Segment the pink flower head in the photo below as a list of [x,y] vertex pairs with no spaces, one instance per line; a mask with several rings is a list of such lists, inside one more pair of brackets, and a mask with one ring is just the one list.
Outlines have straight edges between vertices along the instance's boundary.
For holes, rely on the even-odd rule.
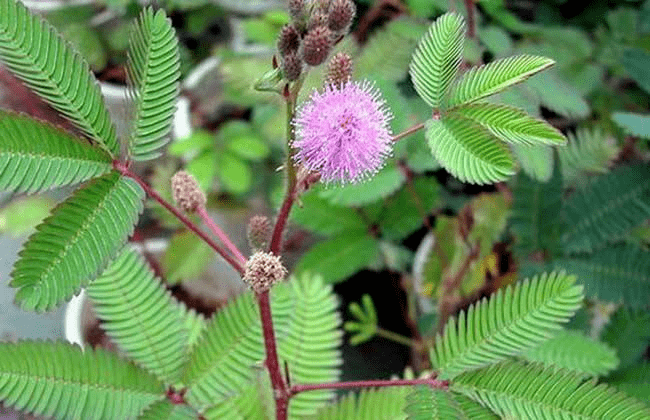
[[385,158],[392,153],[392,136],[389,124],[392,116],[378,90],[371,83],[365,82],[361,83],[349,81],[340,87],[329,85],[321,92],[315,91],[298,112],[294,120],[296,139],[292,145],[296,150],[295,157],[296,162],[304,165],[308,170],[319,172],[323,182],[354,183],[360,181],[377,172],[383,166]]

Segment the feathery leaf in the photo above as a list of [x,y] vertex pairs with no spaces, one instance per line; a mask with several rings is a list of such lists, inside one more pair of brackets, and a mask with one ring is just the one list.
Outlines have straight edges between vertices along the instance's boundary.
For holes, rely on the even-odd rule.
[[185,405],[172,404],[169,400],[163,400],[153,404],[144,411],[138,418],[138,420],[196,420],[197,414],[189,406]]
[[450,419],[463,420],[496,420],[499,418],[488,409],[475,402],[461,394],[455,394],[445,390],[434,389],[424,386],[411,387],[411,392],[407,397],[407,404],[404,411],[408,414],[408,420],[446,420]]
[[435,21],[424,36],[420,40],[410,65],[410,73],[414,87],[420,97],[434,109],[439,109],[448,92],[450,84],[456,76],[462,59],[465,25],[462,17],[454,13],[446,13]]
[[362,389],[358,394],[350,393],[338,400],[335,404],[331,404],[320,410],[312,420],[405,420],[406,416],[403,411],[406,403],[406,397],[410,391],[407,387],[398,387],[370,388]]
[[15,0],[0,0],[0,58],[10,71],[23,81],[31,90],[40,96],[72,122],[110,154],[113,159],[118,156],[120,147],[114,126],[103,101],[98,85],[85,60],[67,44],[49,23],[34,15],[21,3]]
[[650,165],[644,164],[638,164],[617,168],[606,175],[602,175],[585,188],[576,192],[565,202],[564,210],[566,214],[567,226],[562,238],[568,252],[586,252],[603,247],[608,243],[622,238],[626,232],[650,217]]
[[19,410],[48,417],[91,420],[114,419],[135,419],[147,406],[164,397],[164,387],[154,376],[106,351],[87,349],[83,353],[79,347],[66,343],[41,342],[24,341],[16,344],[0,343],[0,401]]
[[521,282],[498,291],[488,299],[484,299],[458,315],[458,320],[450,319],[446,326],[442,337],[438,336],[431,354],[432,363],[440,372],[440,379],[450,379],[465,371],[493,364],[519,354],[550,338],[555,332],[561,328],[560,324],[568,321],[581,306],[583,298],[582,287],[574,284],[575,277],[553,272]]
[[524,111],[510,106],[481,102],[466,105],[455,109],[449,115],[456,115],[470,120],[485,128],[502,141],[516,144],[535,145],[539,144],[562,145],[568,141],[562,133],[542,120],[528,116]]
[[154,374],[163,382],[174,385],[179,381],[187,358],[187,333],[184,327],[184,320],[177,304],[141,257],[127,246],[115,259],[100,276],[89,285],[87,291],[93,302],[93,307],[102,322],[102,328],[108,335],[133,361]]
[[22,308],[39,311],[52,309],[61,302],[70,298],[104,269],[126,241],[143,207],[144,192],[136,182],[114,171],[92,180],[89,184],[79,189],[70,197],[54,209],[51,216],[37,227],[37,232],[31,236],[20,253],[12,274],[11,286],[19,289],[16,294],[16,300]]
[[519,55],[497,60],[482,66],[473,68],[464,74],[452,88],[448,102],[448,107],[453,108],[463,104],[467,104],[497,93],[515,84],[523,82],[531,76],[553,65],[554,61],[545,57],[530,55]]
[[81,182],[108,172],[111,168],[111,157],[102,150],[91,146],[84,140],[78,139],[62,130],[47,123],[38,121],[26,116],[0,111],[0,190],[32,193]]
[[600,174],[607,173],[612,162],[619,155],[619,150],[614,141],[613,137],[607,136],[601,129],[584,129],[584,128],[568,134],[569,141],[566,148],[557,148],[565,185],[572,185],[582,178],[586,178],[594,174]]
[[479,126],[452,116],[440,120],[430,119],[425,122],[425,136],[434,156],[446,170],[462,181],[477,184],[484,184],[502,181],[514,173],[514,162],[508,149],[486,130]]
[[646,311],[633,311],[625,307],[620,307],[610,318],[608,323],[604,328],[601,335],[601,340],[616,350],[618,356],[620,360],[619,369],[625,368],[640,361],[650,345],[650,313]]
[[650,409],[638,401],[625,395],[606,385],[584,380],[582,374],[536,364],[527,364],[520,362],[505,362],[482,369],[465,373],[457,377],[450,387],[453,391],[460,392],[487,407],[502,417],[523,420],[556,419],[614,420],[641,420],[650,418]]
[[167,136],[170,131],[178,90],[178,80],[180,73],[180,60],[176,35],[169,19],[167,19],[163,10],[155,12],[150,7],[143,10],[138,20],[133,26],[129,42],[128,59],[128,68],[129,80],[134,89],[135,103],[134,129],[130,143],[130,152],[134,160],[138,161],[154,159],[160,155],[160,150],[168,141]]

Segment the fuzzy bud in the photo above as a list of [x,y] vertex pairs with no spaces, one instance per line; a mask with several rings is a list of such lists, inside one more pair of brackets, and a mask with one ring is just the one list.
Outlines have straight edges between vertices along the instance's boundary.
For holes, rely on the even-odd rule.
[[171,178],[172,194],[175,201],[185,212],[192,213],[200,206],[204,206],[206,202],[206,198],[203,192],[201,191],[197,181],[192,175],[185,171],[179,171]]
[[340,88],[344,84],[351,80],[352,72],[352,59],[347,53],[339,52],[331,58],[328,64],[325,83],[333,85]]
[[339,32],[346,31],[352,22],[356,12],[356,8],[354,4],[351,0],[333,0],[330,9],[328,17],[328,25],[331,30],[335,32]]
[[302,72],[303,64],[301,59],[297,53],[293,52],[286,55],[283,59],[282,66],[282,70],[285,78],[289,81],[293,81],[298,80]]
[[289,0],[288,4],[288,8],[289,14],[294,22],[302,22],[304,19],[305,11],[304,4],[304,0]]
[[245,271],[243,278],[244,282],[248,284],[253,291],[259,294],[268,291],[272,285],[284,279],[287,274],[287,270],[283,265],[279,256],[262,251],[258,251],[249,258],[246,264]]
[[285,25],[281,29],[277,44],[278,50],[283,57],[288,54],[297,51],[299,47],[300,43],[299,35],[297,31],[293,25]]
[[317,27],[324,26],[328,26],[328,13],[320,11],[314,11],[310,17],[307,29],[311,30]]
[[272,227],[270,221],[266,216],[256,215],[251,218],[248,225],[247,234],[248,241],[252,249],[257,250],[265,248],[268,244],[269,239]]
[[319,26],[309,31],[303,41],[303,58],[306,63],[312,66],[316,66],[322,63],[326,60],[332,45],[332,37],[333,35],[330,29],[324,26]]

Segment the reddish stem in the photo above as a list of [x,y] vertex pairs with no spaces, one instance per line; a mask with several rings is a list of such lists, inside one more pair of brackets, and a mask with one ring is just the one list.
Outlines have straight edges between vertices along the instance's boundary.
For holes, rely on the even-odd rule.
[[392,137],[392,141],[395,142],[409,135],[418,131],[423,128],[424,128],[424,123],[419,123],[400,133]]
[[221,241],[226,247],[239,261],[242,266],[245,266],[247,260],[240,251],[223,231],[213,220],[208,214],[205,206],[201,205],[197,207],[196,211],[199,216],[202,220],[208,227]]
[[374,380],[356,381],[316,384],[297,384],[292,386],[289,391],[291,396],[301,392],[314,390],[331,389],[365,388],[376,387],[405,386],[424,385],[428,385],[433,388],[438,389],[448,389],[449,382],[445,380],[440,380],[433,378],[426,378],[424,379],[402,380]]
[[281,249],[283,232],[296,196],[296,183],[294,182],[288,185],[286,194],[276,220],[269,248],[270,252],[277,255],[280,253]]
[[474,0],[465,0],[465,5],[467,12],[467,22],[468,30],[467,34],[470,39],[474,38],[476,35],[475,11],[474,8]]
[[288,406],[290,395],[280,369],[277,351],[270,304],[269,292],[267,291],[256,295],[259,307],[266,352],[265,364],[268,369],[275,396],[276,406],[276,420],[287,420]]
[[244,267],[229,254],[224,249],[200,229],[179,210],[169,203],[147,184],[137,175],[131,172],[126,164],[118,161],[113,161],[113,167],[123,175],[131,178],[141,186],[149,196],[158,202],[182,222],[186,227],[192,231],[225,259],[242,277],[244,273]]

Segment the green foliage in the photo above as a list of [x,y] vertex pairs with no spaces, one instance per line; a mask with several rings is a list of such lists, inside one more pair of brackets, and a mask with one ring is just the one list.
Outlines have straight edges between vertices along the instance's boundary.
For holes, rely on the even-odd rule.
[[523,353],[522,357],[529,361],[542,363],[595,376],[603,376],[618,366],[619,362],[614,349],[607,345],[590,338],[578,331],[564,330],[537,347]]
[[[264,357],[259,311],[251,292],[237,298],[214,316],[192,353],[183,382],[188,385],[187,399],[195,407],[201,409],[211,407],[211,418],[242,418],[238,414],[257,409],[250,399],[257,400],[255,367]],[[303,276],[272,288],[271,300],[273,319],[281,362],[288,364],[292,381],[298,383],[326,382],[336,380],[340,358],[337,348],[341,340],[341,334],[338,330],[340,319],[335,311],[337,304],[331,288],[324,285],[319,277]],[[330,391],[317,391],[298,395],[291,400],[290,411],[298,415],[310,415],[332,395]],[[222,413],[225,417],[218,417],[216,413]]]
[[425,135],[434,156],[446,170],[462,181],[479,184],[485,184],[504,180],[509,176],[515,173],[513,159],[509,150],[485,129],[480,126],[451,115],[441,120],[430,119],[425,124]]
[[457,73],[461,62],[465,30],[465,25],[461,16],[451,13],[447,13],[435,21],[424,36],[420,40],[410,65],[410,74],[415,88],[420,97],[432,108],[437,109],[441,107],[444,99],[448,94],[449,88]]
[[650,343],[650,313],[643,311],[634,311],[624,307],[621,307],[612,315],[608,323],[604,328],[601,335],[601,340],[616,350],[617,355],[620,360],[619,368],[626,368],[638,362],[645,353]]
[[352,316],[359,321],[349,321],[344,324],[344,329],[351,334],[349,341],[351,345],[358,345],[371,339],[376,334],[378,323],[376,311],[372,299],[369,294],[364,294],[361,299],[361,306],[356,302],[350,303],[348,310]]
[[48,417],[65,418],[102,419],[112,418],[119,419],[132,419],[139,415],[142,410],[162,397],[163,387],[154,376],[105,351],[88,349],[82,353],[80,348],[66,343],[56,342],[37,342],[26,341],[16,344],[0,343],[0,399],[5,404],[26,412]]
[[162,259],[161,264],[165,272],[165,279],[167,283],[172,284],[195,279],[205,273],[209,264],[213,261],[213,250],[203,241],[190,231],[182,231],[173,235]]
[[365,231],[367,227],[364,221],[359,214],[353,209],[341,206],[332,205],[326,200],[322,198],[315,192],[304,194],[301,198],[301,206],[294,206],[291,215],[291,220],[296,223],[309,229],[314,232],[327,235],[355,231]]
[[54,202],[47,198],[35,196],[25,197],[14,200],[6,206],[0,209],[0,233],[8,233],[13,236],[16,237],[32,232],[35,227],[48,215],[54,206]]
[[508,106],[482,102],[480,103],[473,103],[459,108],[449,115],[459,116],[481,126],[498,138],[503,141],[516,144],[531,145],[545,144],[556,145],[562,145],[566,143],[566,139],[561,132],[543,121],[531,117],[521,110]]
[[180,63],[177,39],[170,21],[161,9],[154,13],[153,8],[145,8],[137,21],[133,26],[129,42],[128,63],[129,80],[133,88],[135,113],[132,134],[129,144],[129,152],[133,159],[137,161],[153,159],[161,155],[160,149],[166,145],[175,109],[175,103],[178,92],[178,80],[180,73]]
[[643,361],[618,372],[606,379],[609,384],[614,386],[619,390],[648,404],[650,404],[650,364],[648,361]]
[[614,122],[624,129],[626,133],[641,138],[650,139],[650,116],[626,112],[616,112],[611,115]]
[[521,55],[495,61],[483,66],[473,68],[463,75],[453,87],[450,96],[448,106],[452,108],[473,102],[499,92],[512,85],[523,82],[531,76],[553,65],[554,61],[549,58],[529,55]]
[[19,289],[16,294],[16,302],[26,309],[41,311],[52,309],[64,300],[69,299],[104,269],[126,241],[143,207],[144,192],[136,182],[115,172],[110,172],[76,191],[73,195],[53,210],[52,215],[37,227],[37,232],[30,237],[23,249],[11,275],[11,286]]
[[650,252],[632,244],[617,244],[590,254],[568,258],[558,259],[553,262],[554,266],[570,271],[580,278],[585,285],[585,292],[588,297],[614,302],[622,302],[633,308],[647,308],[650,304]]
[[313,273],[321,275],[326,283],[330,284],[342,281],[375,261],[379,253],[379,241],[364,232],[356,232],[352,231],[318,243],[305,253],[294,269],[296,273]]
[[560,324],[569,320],[580,307],[583,299],[582,287],[574,284],[576,278],[555,272],[537,277],[497,291],[489,300],[483,300],[460,313],[457,321],[452,318],[447,323],[442,337],[438,335],[431,355],[432,363],[440,372],[439,379],[452,379],[463,372],[494,364],[532,348],[549,338],[560,328]]
[[130,359],[158,377],[163,383],[174,384],[179,381],[186,361],[187,336],[181,315],[177,305],[145,262],[135,251],[125,248],[101,275],[90,284],[87,291],[93,302],[93,307],[102,322],[102,328]]
[[606,176],[601,176],[597,178],[585,188],[577,191],[565,202],[564,210],[566,214],[567,228],[561,237],[567,252],[583,252],[601,248],[608,243],[621,239],[625,233],[642,222],[650,216],[650,166],[643,164],[636,164],[617,168]]
[[335,404],[331,404],[320,410],[317,415],[312,420],[407,420],[403,410],[406,403],[406,397],[409,391],[407,387],[386,387],[376,389],[370,388],[362,389],[358,395],[351,393],[339,399]]
[[319,193],[320,196],[337,205],[356,206],[368,204],[389,196],[399,189],[404,183],[405,179],[404,174],[396,167],[392,165],[384,168],[370,179],[363,183],[340,186],[334,186],[322,188]]
[[16,0],[0,0],[0,58],[6,66],[34,92],[44,99],[108,152],[112,158],[119,155],[119,144],[114,126],[104,105],[97,83],[84,59],[67,45],[50,24],[31,14],[26,7]]
[[190,407],[182,405],[175,405],[167,400],[160,401],[153,404],[144,411],[138,418],[138,420],[196,420],[196,414]]
[[650,93],[650,77],[647,70],[650,66],[650,53],[638,48],[628,48],[623,53],[621,62],[627,71],[642,89],[649,93]]
[[102,150],[91,146],[86,142],[71,135],[47,123],[37,121],[26,116],[0,111],[0,190],[32,193],[81,182],[108,172],[111,168],[111,157]]
[[487,407],[504,418],[514,418],[524,420],[536,420],[541,418],[556,419],[600,419],[604,420],[641,419],[650,417],[650,409],[638,401],[603,384],[598,385],[593,381],[585,381],[582,374],[536,364],[527,364],[519,362],[505,362],[482,369],[464,373],[456,378],[450,388],[465,395]]
[[559,240],[562,228],[560,217],[562,206],[562,187],[560,173],[557,168],[554,175],[547,183],[539,182],[532,179],[523,173],[518,175],[513,186],[513,201],[510,222],[512,231],[516,238],[515,251],[518,255],[526,256],[536,251],[545,251],[555,255],[559,250]]
[[444,420],[448,419],[469,420],[496,420],[498,417],[488,409],[460,394],[454,394],[448,391],[437,389],[433,389],[426,386],[415,386],[407,397],[407,404],[404,411],[408,414],[408,420]]
[[606,135],[604,131],[600,129],[586,129],[584,128],[568,134],[569,141],[567,147],[558,149],[562,172],[565,185],[571,185],[576,183],[593,174],[602,174],[608,172],[613,160],[619,155],[619,149],[614,143],[612,138]]

